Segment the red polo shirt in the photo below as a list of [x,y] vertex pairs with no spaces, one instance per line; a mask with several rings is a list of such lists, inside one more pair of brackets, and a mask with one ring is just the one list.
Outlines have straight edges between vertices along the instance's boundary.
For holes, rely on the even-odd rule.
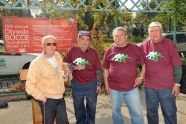
[[[137,76],[137,66],[139,63],[143,63],[143,56],[141,48],[133,44],[127,44],[127,46],[123,47],[115,47],[114,45],[112,46],[106,51],[103,62],[103,67],[109,71],[108,83],[110,88],[115,90],[122,91],[128,91],[134,88],[133,86],[135,82],[135,80]],[[125,59],[125,62],[121,62],[115,61],[113,59],[116,54],[121,54],[128,55],[128,58]]]
[[[172,41],[168,39],[165,38],[161,41],[157,43],[153,43],[150,39],[144,42],[141,46],[144,52],[145,60],[146,71],[145,78],[145,86],[148,87],[156,89],[171,88],[173,87],[174,83],[174,67],[181,66],[182,64],[181,60],[179,56],[178,51],[176,47]],[[149,59],[147,56],[152,51],[160,53],[160,55],[162,56],[158,57],[158,61],[154,61]]]
[[84,59],[88,61],[88,64],[87,64],[85,69],[83,70],[74,70],[72,74],[74,79],[78,81],[79,83],[84,84],[88,83],[92,81],[96,80],[96,71],[99,69],[101,69],[101,65],[99,60],[98,55],[95,49],[91,48],[90,48],[85,52],[83,52],[80,48],[76,47],[74,47],[70,49],[64,57],[64,62],[71,63],[78,58],[80,58]]

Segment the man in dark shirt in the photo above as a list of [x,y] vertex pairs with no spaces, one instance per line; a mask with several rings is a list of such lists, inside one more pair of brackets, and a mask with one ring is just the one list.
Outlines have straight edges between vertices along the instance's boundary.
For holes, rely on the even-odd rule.
[[180,89],[180,82],[182,71],[182,66],[181,68],[182,63],[178,53],[178,51],[176,47],[172,41],[163,37],[162,34],[163,33],[162,26],[159,22],[153,22],[148,26],[148,31],[149,39],[142,44],[141,46],[144,52],[145,60],[145,69],[143,68],[144,73],[145,71],[145,87],[146,97],[147,111],[147,115],[148,123],[151,124],[157,124],[159,123],[158,112],[158,108],[160,103],[162,111],[164,118],[165,124],[175,124],[177,123],[177,119],[176,110],[177,112],[176,103],[176,96],[179,95]]
[[[71,67],[73,77],[72,84],[72,94],[74,105],[76,120],[76,124],[95,124],[96,102],[97,104],[97,93],[101,92],[101,83],[103,82],[101,70],[101,65],[99,60],[98,55],[95,49],[89,47],[91,41],[91,37],[89,32],[87,31],[80,31],[78,35],[78,46],[76,47],[71,48],[65,56],[64,58],[64,62],[66,62],[70,64],[70,69]],[[86,105],[84,105],[84,101],[86,98]]]
[[111,94],[112,106],[112,110],[113,124],[124,124],[124,121],[121,112],[121,108],[123,99],[124,99],[126,104],[127,104],[131,118],[131,120],[132,124],[144,124],[143,116],[141,108],[141,104],[140,97],[137,85],[141,84],[142,82],[142,77],[141,76],[137,77],[137,66],[140,62],[142,65],[144,60],[141,48],[133,44],[128,43],[127,40],[127,32],[125,28],[121,27],[116,27],[113,31],[114,44],[105,52],[103,63],[104,73],[104,79],[106,91]]

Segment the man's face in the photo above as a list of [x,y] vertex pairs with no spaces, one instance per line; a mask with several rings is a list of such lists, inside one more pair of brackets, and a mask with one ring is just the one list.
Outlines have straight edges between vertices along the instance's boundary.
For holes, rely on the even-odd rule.
[[48,40],[47,38],[43,47],[45,55],[49,56],[53,56],[53,53],[54,55],[56,48],[56,44],[57,46],[55,39],[51,38],[48,38]]
[[116,30],[118,31],[114,32],[113,37],[115,44],[119,47],[120,47],[124,46],[127,42],[127,36],[123,30]]
[[160,42],[162,39],[162,30],[159,26],[155,26],[148,29],[148,34],[151,39],[154,43]]
[[91,39],[90,38],[89,36],[81,36],[78,40],[78,44],[81,49],[83,50],[87,50],[90,44]]

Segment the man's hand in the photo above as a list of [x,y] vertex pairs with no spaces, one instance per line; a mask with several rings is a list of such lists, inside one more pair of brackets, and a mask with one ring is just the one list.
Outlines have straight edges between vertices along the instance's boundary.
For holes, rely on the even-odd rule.
[[109,73],[108,69],[105,69],[104,67],[103,72],[104,82],[105,86],[105,90],[108,95],[110,94],[110,89],[108,83],[108,79]]
[[85,69],[85,65],[80,65],[80,64],[76,66],[75,65],[75,70],[81,70]]
[[178,96],[180,92],[180,86],[179,86],[175,84],[174,85],[172,91],[172,95],[174,96]]
[[68,77],[71,72],[69,67],[68,64],[64,63],[63,66],[64,72],[64,76]]
[[110,94],[110,89],[108,85],[109,84],[105,85],[105,90],[108,95]]
[[42,95],[39,97],[39,100],[43,102],[44,105],[46,102],[46,96]]
[[96,91],[98,94],[101,93],[101,87],[99,86],[97,86],[97,91]]
[[135,84],[132,86],[135,87],[141,84],[142,82],[143,84],[143,78],[141,77],[137,77],[135,80]]

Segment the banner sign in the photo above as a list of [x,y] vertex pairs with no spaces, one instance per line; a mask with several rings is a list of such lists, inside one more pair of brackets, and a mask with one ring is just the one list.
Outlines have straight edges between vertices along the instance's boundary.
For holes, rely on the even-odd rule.
[[31,18],[13,17],[2,17],[3,36],[5,45],[5,51],[8,53],[37,53],[42,51],[41,40],[43,36],[48,35],[54,35],[57,39],[57,51],[61,52],[62,51],[66,51],[72,47],[77,45],[77,22],[72,19],[35,19]]

